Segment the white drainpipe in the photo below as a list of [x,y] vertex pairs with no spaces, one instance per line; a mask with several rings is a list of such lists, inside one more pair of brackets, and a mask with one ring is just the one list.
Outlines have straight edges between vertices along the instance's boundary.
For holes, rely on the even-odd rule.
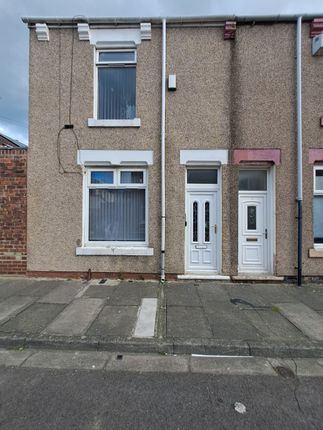
[[166,207],[166,203],[165,199],[166,195],[165,190],[165,132],[166,96],[166,21],[165,17],[162,21],[162,67],[161,110],[161,271],[160,275],[161,277],[161,281],[165,281],[165,227]]
[[297,282],[298,286],[302,286],[302,216],[303,186],[302,148],[302,18],[300,15],[297,19],[296,44],[296,94],[297,116],[297,197],[298,241],[297,264]]

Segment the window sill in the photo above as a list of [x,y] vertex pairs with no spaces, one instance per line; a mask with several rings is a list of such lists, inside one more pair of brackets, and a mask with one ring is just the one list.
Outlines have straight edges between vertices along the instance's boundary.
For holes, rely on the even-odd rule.
[[115,246],[117,247],[76,247],[76,255],[79,256],[98,255],[107,256],[111,255],[122,256],[154,256],[154,249],[147,247],[121,247]]
[[312,258],[323,258],[323,248],[319,248],[315,249],[316,248],[312,248],[310,249],[309,250],[309,257]]
[[109,127],[113,128],[118,127],[140,127],[141,123],[141,122],[140,118],[136,118],[129,120],[125,119],[119,120],[109,120],[101,119],[89,118],[88,121],[88,127]]

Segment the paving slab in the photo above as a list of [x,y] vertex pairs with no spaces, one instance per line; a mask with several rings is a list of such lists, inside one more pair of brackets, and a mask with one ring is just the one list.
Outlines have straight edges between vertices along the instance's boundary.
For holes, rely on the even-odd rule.
[[32,350],[25,350],[21,351],[17,350],[8,350],[0,349],[0,366],[19,366],[33,353]]
[[307,306],[302,303],[279,303],[275,305],[279,310],[284,317],[297,327],[306,335],[310,338],[319,341],[323,341],[323,317],[319,314]]
[[274,368],[280,367],[284,367],[288,368],[298,377],[313,377],[311,376],[319,377],[323,377],[323,359],[321,364],[320,359],[302,358],[289,359],[275,358],[269,358],[268,360]]
[[117,286],[101,285],[91,285],[85,292],[83,296],[83,297],[100,298],[105,298],[108,300],[111,298]]
[[246,319],[248,319],[255,328],[259,331],[261,338],[275,340],[284,339],[289,341],[292,340],[297,340],[297,341],[306,339],[303,333],[278,312],[274,310],[271,309],[267,310],[247,310],[241,311]]
[[86,333],[87,336],[116,336],[129,337],[132,335],[135,325],[137,317],[138,310],[138,306],[104,306],[97,318],[94,321]]
[[316,288],[310,287],[304,286],[306,287],[298,288],[296,286],[292,292],[292,297],[294,297],[294,302],[301,302],[308,306],[316,311],[323,311],[323,288],[318,286]]
[[81,290],[83,287],[81,283],[73,283],[69,284],[65,284],[58,287],[37,301],[41,303],[47,303],[66,304],[70,303]]
[[19,313],[19,314],[0,326],[0,332],[8,333],[31,334],[37,334],[44,330],[50,322],[56,318],[59,313],[64,309],[65,305],[53,304],[47,304],[33,303],[26,309]]
[[166,303],[173,306],[201,306],[201,301],[197,291],[197,287],[193,284],[182,284],[168,283],[164,290],[166,299]]
[[253,323],[245,317],[245,313],[237,307],[233,305],[223,304],[220,306],[212,305],[212,301],[205,304],[204,311],[211,328],[214,338],[219,339],[244,340],[257,340],[261,339],[261,333]]
[[202,307],[167,306],[167,337],[176,337],[199,338],[212,338],[212,332],[210,327],[206,319]]
[[158,283],[132,282],[128,282],[122,281],[117,287],[107,301],[107,304],[111,305],[126,306],[140,306],[142,298],[146,297],[149,298],[156,298],[158,293]]
[[157,308],[157,299],[153,298],[143,298],[140,306],[137,320],[134,332],[134,337],[138,337],[142,338],[147,337],[153,337],[155,333],[155,327]]
[[107,371],[118,371],[141,372],[155,372],[159,373],[164,372],[172,372],[179,373],[188,372],[188,357],[182,356],[169,356],[147,355],[138,355],[122,354],[122,359],[118,360],[115,356],[107,363],[106,368]]
[[[5,280],[0,286],[0,301],[2,301],[9,297],[20,294],[23,291],[27,284],[27,282],[23,280],[17,280],[13,281],[13,280],[9,281]],[[29,285],[33,285],[30,282]]]
[[29,305],[35,300],[33,297],[21,296],[13,296],[0,303],[0,322],[5,320],[9,317],[17,313],[25,308]]
[[58,287],[62,285],[64,285],[65,282],[61,280],[34,280],[33,283],[29,283],[21,290],[16,294],[19,295],[23,295],[36,297],[40,298],[52,292]]
[[103,351],[79,351],[75,352],[71,351],[47,351],[43,350],[35,353],[24,362],[22,367],[43,368],[68,369],[79,369],[94,370],[103,369],[107,362],[111,357],[111,353]]
[[243,309],[243,308],[258,307],[267,306],[271,304],[263,297],[257,292],[261,286],[254,284],[227,284],[226,289],[228,295],[229,300],[232,299],[242,299],[247,303],[238,304],[239,307]]
[[191,373],[208,373],[212,374],[243,375],[265,375],[276,376],[276,373],[270,364],[266,359],[258,357],[191,357],[190,364]]
[[82,335],[88,328],[97,316],[104,305],[104,299],[88,298],[81,299],[76,299],[62,311],[58,317],[44,330],[44,334],[53,334],[65,336]]

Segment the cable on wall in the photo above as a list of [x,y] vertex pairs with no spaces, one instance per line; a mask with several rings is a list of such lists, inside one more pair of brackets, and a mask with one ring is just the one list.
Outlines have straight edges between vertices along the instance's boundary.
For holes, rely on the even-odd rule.
[[[58,97],[59,108],[58,111],[58,122],[59,130],[57,134],[56,142],[58,163],[59,165],[59,174],[78,174],[82,176],[82,173],[79,171],[67,170],[64,165],[62,160],[61,149],[61,139],[62,135],[65,130],[72,133],[72,139],[78,151],[80,149],[79,142],[76,132],[72,123],[72,114],[73,76],[74,54],[75,27],[72,28],[71,51],[70,76],[69,89],[69,100],[68,119],[68,123],[61,127],[61,94],[62,86],[61,65],[62,61],[61,56],[62,39],[61,28],[59,30],[59,74]],[[74,16],[73,20],[76,18]]]

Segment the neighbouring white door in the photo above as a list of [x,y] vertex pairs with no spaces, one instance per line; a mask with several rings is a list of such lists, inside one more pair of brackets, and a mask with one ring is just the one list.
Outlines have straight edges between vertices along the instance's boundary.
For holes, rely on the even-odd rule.
[[238,269],[240,273],[269,273],[271,269],[270,242],[271,236],[271,232],[269,227],[271,214],[270,201],[268,197],[267,182],[267,170],[240,170],[239,187],[239,263]]
[[216,205],[216,192],[187,192],[187,271],[192,272],[213,272],[217,270],[216,245],[217,228]]

